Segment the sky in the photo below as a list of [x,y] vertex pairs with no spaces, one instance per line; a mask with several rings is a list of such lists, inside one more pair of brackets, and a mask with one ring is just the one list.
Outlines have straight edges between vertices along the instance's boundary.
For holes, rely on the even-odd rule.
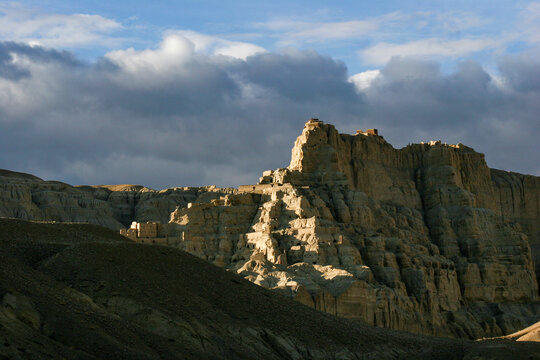
[[256,183],[263,170],[287,167],[295,138],[301,133],[304,122],[313,116],[333,125],[342,133],[354,133],[356,129],[376,128],[396,148],[423,141],[438,140],[449,143],[463,143],[486,155],[487,166],[540,176],[540,2],[518,1],[242,1],[69,1],[36,1],[0,2],[0,168],[30,173],[43,178],[75,184],[140,184],[157,189],[178,186],[233,186]]

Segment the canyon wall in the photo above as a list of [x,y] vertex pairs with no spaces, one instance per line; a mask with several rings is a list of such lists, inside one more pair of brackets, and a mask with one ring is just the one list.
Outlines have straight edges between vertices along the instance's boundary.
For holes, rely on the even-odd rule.
[[475,338],[508,334],[537,321],[540,311],[534,264],[540,264],[540,178],[489,169],[483,155],[464,145],[448,145],[437,142],[410,145],[396,150],[380,136],[362,133],[355,135],[341,134],[331,125],[309,120],[293,147],[290,165],[286,168],[264,172],[258,184],[233,189],[201,188],[177,188],[157,191],[138,186],[92,186],[76,187],[11,173],[0,173],[0,215],[34,220],[87,221],[118,229],[134,221],[156,221],[167,224],[168,236],[176,240],[168,243],[236,273],[257,284],[282,293],[317,309],[370,324],[421,333],[458,337]]
[[184,238],[178,246],[220,266],[236,271],[255,283],[293,296],[301,302],[327,312],[381,326],[432,334],[474,338],[507,332],[521,322],[532,322],[539,314],[537,300],[538,289],[526,229],[517,222],[519,211],[511,219],[507,216],[508,206],[500,203],[507,198],[496,183],[482,155],[463,145],[445,145],[438,142],[412,145],[397,151],[380,136],[350,135],[339,134],[332,125],[310,121],[294,145],[290,167],[265,172],[258,185],[240,187],[241,194],[232,194],[209,203],[176,210],[170,218]]
[[214,186],[198,187],[179,187],[157,191],[138,185],[109,185],[87,186],[73,186],[57,181],[45,181],[35,176],[0,169],[0,217],[14,218],[37,221],[76,222],[87,222],[117,230],[127,227],[133,221],[141,222],[154,221],[165,223],[169,221],[171,213],[178,207],[186,207],[188,203],[197,201],[206,202],[226,194],[237,192],[237,189],[221,189]]

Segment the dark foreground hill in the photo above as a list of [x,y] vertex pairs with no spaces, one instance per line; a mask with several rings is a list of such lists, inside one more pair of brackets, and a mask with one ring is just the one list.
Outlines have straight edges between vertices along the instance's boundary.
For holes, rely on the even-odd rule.
[[498,342],[475,342],[429,337],[367,326],[355,321],[335,317],[312,309],[290,299],[255,285],[240,277],[176,249],[128,242],[113,232],[93,225],[32,223],[19,220],[0,219],[0,358],[13,359],[289,359],[395,359],[402,358],[455,359],[540,359],[540,345],[532,343]]

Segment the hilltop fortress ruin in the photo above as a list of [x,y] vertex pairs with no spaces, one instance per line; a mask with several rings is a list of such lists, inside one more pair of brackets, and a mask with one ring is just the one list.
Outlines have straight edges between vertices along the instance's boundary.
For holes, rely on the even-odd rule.
[[537,279],[540,269],[540,178],[487,168],[483,155],[462,144],[448,145],[438,141],[411,145],[395,150],[374,128],[351,135],[339,133],[334,126],[312,118],[305,126],[293,147],[289,166],[264,172],[257,184],[224,189],[214,187],[169,189],[156,191],[139,186],[110,187],[104,186],[71,187],[34,178],[3,177],[1,216],[64,221],[87,221],[122,230],[123,234],[136,241],[176,247],[243,276],[254,283],[282,293],[316,309],[379,326],[437,335],[471,338],[494,336],[510,333],[537,321],[540,314]]

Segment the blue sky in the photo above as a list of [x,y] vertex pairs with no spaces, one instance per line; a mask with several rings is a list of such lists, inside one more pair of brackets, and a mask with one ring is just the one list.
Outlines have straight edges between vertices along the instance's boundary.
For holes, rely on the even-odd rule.
[[[221,39],[248,43],[260,46],[269,51],[280,51],[287,48],[309,49],[344,61],[352,74],[384,65],[391,56],[415,54],[426,58],[439,60],[450,71],[457,60],[474,59],[494,69],[494,57],[501,54],[521,52],[537,45],[538,38],[537,31],[540,26],[540,7],[537,3],[521,1],[340,1],[335,2],[321,1],[155,1],[151,2],[137,1],[27,1],[23,2],[0,2],[4,24],[16,24],[23,29],[15,31],[6,25],[1,33],[3,39],[27,41],[69,50],[86,59],[93,60],[114,49],[131,47],[140,49],[156,47],[167,33],[177,30],[191,31]],[[68,24],[82,14],[94,17],[77,26]]]
[[489,166],[540,175],[538,137],[540,133],[539,98],[540,84],[540,2],[518,1],[278,1],[266,2],[244,1],[76,1],[0,2],[0,150],[11,155],[0,158],[1,167],[74,183],[142,183],[156,188],[177,185],[234,185],[255,182],[261,170],[287,165],[291,145],[306,119],[314,115],[335,124],[341,132],[352,132],[355,128],[378,127],[393,146],[433,139],[466,143],[485,153]]

